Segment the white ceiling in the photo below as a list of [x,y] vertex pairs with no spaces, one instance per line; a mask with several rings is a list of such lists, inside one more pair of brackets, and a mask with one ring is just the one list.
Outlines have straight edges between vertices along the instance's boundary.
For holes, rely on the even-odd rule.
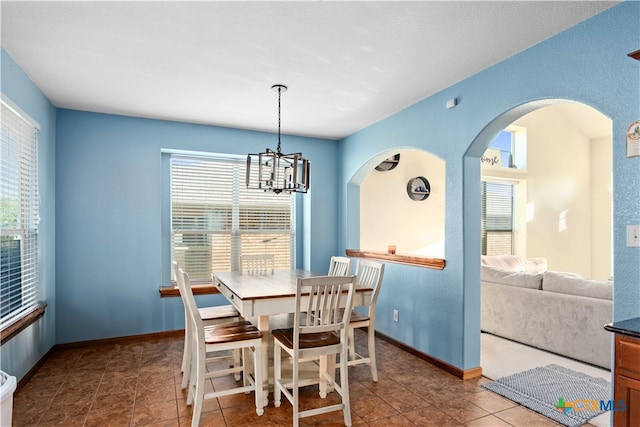
[[1,44],[56,107],[268,131],[277,130],[277,94],[269,89],[275,82],[290,86],[282,98],[282,133],[337,139],[351,134],[619,3],[594,1],[438,1],[388,2],[366,1],[233,2],[139,1],[125,2],[1,1]]
[[575,102],[571,102],[554,105],[546,108],[553,108],[554,113],[560,114],[563,117],[586,137],[592,139],[607,137],[611,137],[612,133],[612,120],[597,110],[584,104]]

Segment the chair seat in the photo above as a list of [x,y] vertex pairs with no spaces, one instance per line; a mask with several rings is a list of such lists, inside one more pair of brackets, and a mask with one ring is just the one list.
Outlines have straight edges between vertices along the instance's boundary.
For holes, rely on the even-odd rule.
[[215,306],[199,308],[198,310],[201,316],[204,321],[208,320],[217,319],[232,318],[240,316],[239,312],[231,305],[226,305],[222,306]]
[[253,339],[262,337],[262,333],[253,325],[248,321],[239,321],[230,323],[208,326],[204,328],[205,336],[205,343],[210,344],[215,344],[232,342]]
[[361,313],[354,310],[351,314],[350,319],[350,323],[362,322],[370,320],[369,316],[366,315]]
[[[369,321],[370,317],[367,315],[359,312],[355,310],[352,310],[350,318],[350,323],[363,322]],[[340,313],[341,317],[343,312],[343,311],[341,308]]]
[[[300,334],[299,339],[300,339],[300,343],[299,347],[302,349],[320,347],[338,344],[340,343],[340,338],[338,334],[331,332],[322,332],[318,333],[314,333]],[[288,329],[277,329],[272,331],[273,337],[290,349],[293,349],[293,328]]]

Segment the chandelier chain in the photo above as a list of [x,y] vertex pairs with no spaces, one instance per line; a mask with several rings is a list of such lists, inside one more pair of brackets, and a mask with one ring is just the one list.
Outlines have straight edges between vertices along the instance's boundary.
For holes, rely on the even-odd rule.
[[278,136],[277,153],[281,155],[281,95],[282,87],[278,87]]

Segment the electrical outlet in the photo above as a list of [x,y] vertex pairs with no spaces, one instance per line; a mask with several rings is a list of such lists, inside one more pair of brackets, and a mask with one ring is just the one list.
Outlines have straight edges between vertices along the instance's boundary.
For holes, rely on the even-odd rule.
[[627,247],[640,247],[640,225],[627,225]]
[[393,321],[398,322],[399,320],[399,311],[397,310],[393,310]]

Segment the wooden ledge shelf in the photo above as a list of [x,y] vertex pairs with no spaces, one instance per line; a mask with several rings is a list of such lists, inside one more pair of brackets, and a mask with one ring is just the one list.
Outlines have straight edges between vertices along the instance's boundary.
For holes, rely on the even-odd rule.
[[45,313],[47,307],[47,303],[42,303],[31,312],[23,317],[19,320],[0,331],[0,344],[3,344],[8,341],[22,331],[42,317]]
[[396,263],[440,270],[444,269],[446,263],[444,259],[398,254],[389,254],[384,252],[368,251],[350,249],[346,249],[346,255],[350,257],[380,260]]

